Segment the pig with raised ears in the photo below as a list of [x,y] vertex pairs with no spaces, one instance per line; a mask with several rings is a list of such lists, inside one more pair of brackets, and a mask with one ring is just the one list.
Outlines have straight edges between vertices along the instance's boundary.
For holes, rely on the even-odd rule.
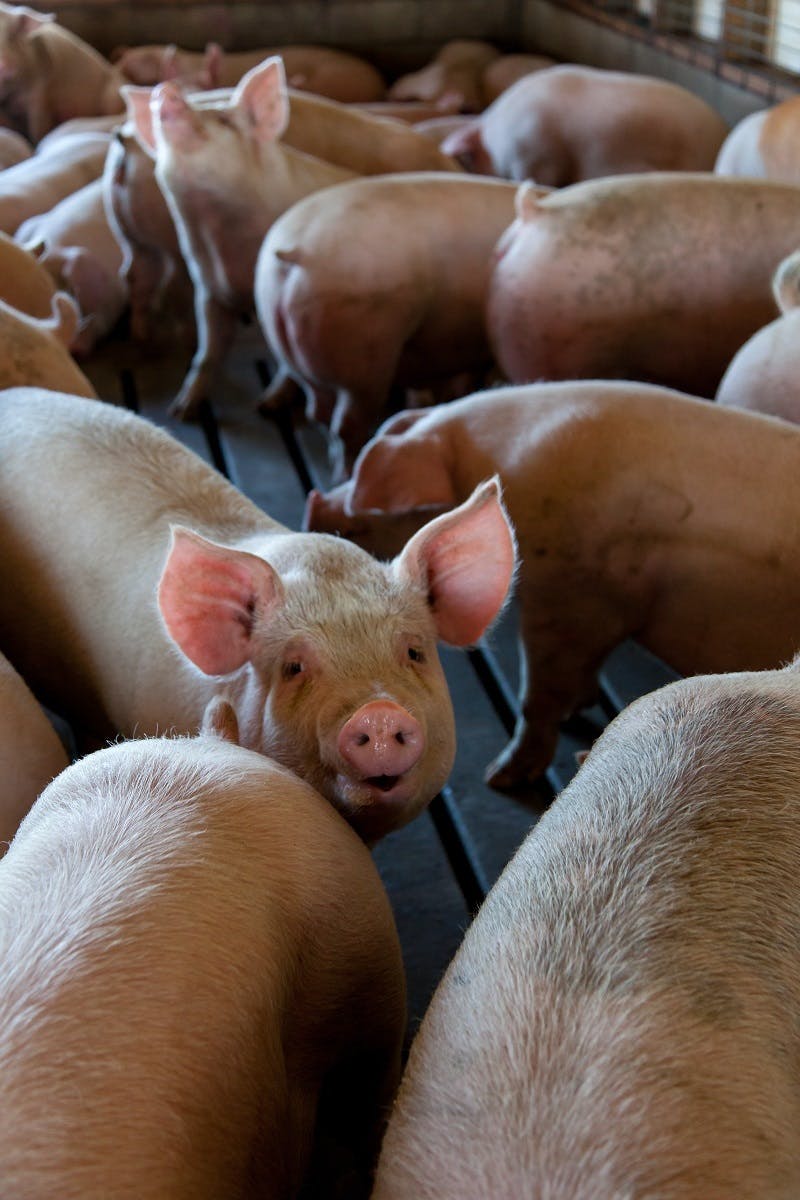
[[[276,58],[268,71],[254,71],[245,76],[227,102],[201,108],[193,106],[176,83],[163,83],[154,90],[150,106],[150,138],[156,154],[156,176],[174,220],[183,256],[194,288],[198,344],[192,363],[171,410],[178,417],[195,417],[203,400],[208,398],[220,366],[235,337],[238,317],[252,312],[255,263],[263,238],[274,220],[299,199],[319,189],[352,177],[352,171],[296,151],[279,141],[290,119],[282,66]],[[137,132],[144,142],[148,140],[147,118],[141,119],[136,109]]]
[[398,1079],[405,1012],[402,958],[389,902],[367,848],[316,792],[290,771],[236,744],[236,715],[226,703],[213,700],[200,737],[134,740],[89,754],[65,770],[32,807],[0,865],[0,947],[4,980],[0,1000],[0,1191],[4,1196],[184,1198],[199,1200],[254,1196],[293,1200],[300,1195],[366,1196],[383,1125]]
[[455,749],[453,714],[435,643],[463,646],[477,641],[503,606],[515,563],[515,544],[496,481],[481,482],[464,504],[422,528],[390,563],[381,563],[341,538],[290,531],[274,522],[211,468],[157,427],[116,407],[21,387],[0,396],[0,547],[9,583],[0,600],[0,638],[14,644],[17,664],[51,709],[66,716],[89,745],[119,732],[128,735],[196,728],[208,699],[222,693],[236,707],[243,745],[270,755],[305,778],[333,803],[369,842],[412,819],[445,784]]
[[418,1032],[383,1144],[373,1200],[478,1200],[486,1197],[585,1200],[656,1197],[664,1200],[791,1200],[800,1193],[800,1103],[796,1066],[800,1052],[800,980],[795,949],[800,939],[800,749],[800,662],[780,670],[707,676],[674,683],[634,702],[602,733],[577,775],[537,824],[487,897],[439,987]]
[[[681,674],[763,667],[783,662],[800,646],[797,618],[800,578],[796,512],[800,499],[800,430],[787,422],[726,408],[653,385],[603,381],[574,381],[494,389],[427,410],[397,414],[360,453],[351,480],[328,499],[311,496],[305,527],[338,530],[373,552],[387,552],[441,508],[461,503],[478,481],[497,472],[519,541],[520,709],[513,737],[486,771],[493,787],[525,791],[549,765],[556,747],[560,722],[597,698],[597,674],[610,651],[631,636]],[[758,487],[742,487],[742,480],[759,480]]]

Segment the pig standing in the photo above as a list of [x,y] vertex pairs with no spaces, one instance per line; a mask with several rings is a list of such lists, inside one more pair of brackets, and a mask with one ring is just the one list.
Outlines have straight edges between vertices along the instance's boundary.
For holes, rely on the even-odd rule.
[[124,81],[115,68],[87,43],[56,23],[53,14],[43,14],[26,7],[1,3],[0,8],[0,111],[16,130],[35,143],[58,124],[71,118],[116,113],[124,108],[118,89]]
[[67,196],[99,177],[102,173],[110,135],[102,133],[84,133],[62,138],[44,153],[37,154],[0,173],[0,230],[13,235],[27,217],[47,212]]
[[155,176],[155,162],[136,136],[134,124],[129,121],[117,131],[106,157],[103,179],[103,197],[109,226],[121,252],[120,274],[127,287],[130,303],[130,332],[133,339],[151,344],[167,341],[172,345],[188,335],[194,337],[194,321],[190,319],[190,332],[186,327],[186,313],[191,314],[193,299],[192,284],[181,252],[174,220]]
[[111,229],[105,210],[102,176],[63,199],[50,211],[27,219],[16,231],[16,240],[36,255],[57,284],[73,296],[79,307],[81,322],[71,349],[77,355],[88,355],[96,344],[114,328],[127,308],[128,289],[120,274],[123,259],[121,248]]
[[800,1098],[797,1087],[800,1003],[795,947],[800,939],[798,771],[800,767],[800,663],[781,670],[711,676],[674,683],[636,701],[601,735],[578,774],[532,831],[489,895],[433,998],[415,1041],[384,1143],[372,1200],[468,1200],[488,1196],[607,1200],[634,1197],[684,1200],[787,1200],[800,1194]]
[[30,389],[13,389],[0,395],[0,549],[7,583],[0,597],[0,644],[14,645],[16,665],[48,706],[68,718],[85,745],[122,733],[196,729],[209,697],[224,693],[236,708],[244,745],[271,755],[309,780],[371,841],[414,817],[447,779],[454,753],[453,717],[436,648],[437,637],[454,646],[473,643],[502,606],[514,565],[513,539],[494,483],[478,489],[467,504],[420,532],[391,565],[378,564],[361,549],[328,537],[291,532],[270,519],[211,468],[152,424],[113,406]]
[[800,250],[781,263],[773,279],[773,291],[782,315],[758,331],[736,353],[727,368],[718,388],[716,398],[719,403],[770,414],[800,424]]
[[476,482],[498,472],[519,542],[521,563],[517,592],[520,614],[520,713],[513,739],[488,770],[489,783],[503,790],[527,785],[547,768],[556,746],[559,722],[596,698],[596,675],[607,654],[630,636],[682,674],[767,667],[785,662],[800,645],[800,526],[800,429],[772,418],[721,407],[665,389],[643,385],[592,381],[495,389],[426,411],[399,414],[362,450],[349,483],[327,504],[317,496],[310,502],[307,527],[340,531],[376,553],[391,548],[395,518],[405,533],[469,494]]
[[310,414],[331,426],[333,475],[340,479],[349,469],[356,453],[384,414],[392,385],[423,387],[462,372],[484,373],[493,363],[485,335],[484,311],[492,250],[513,209],[514,187],[508,183],[429,173],[358,180],[305,199],[274,224],[262,246],[256,269],[256,307],[263,332],[283,374],[299,381],[307,393]]
[[729,133],[719,152],[714,169],[717,174],[771,179],[794,184],[800,183],[800,155],[797,150],[800,137],[800,97],[792,97],[774,106],[752,113],[740,120]]
[[713,396],[725,369],[736,350],[775,314],[769,279],[780,261],[797,247],[800,224],[800,189],[789,185],[695,173],[655,173],[588,181],[542,197],[523,184],[517,197],[517,219],[498,244],[489,293],[486,322],[496,359],[511,382],[567,378],[624,377],[661,383],[703,396]]
[[[366,1187],[381,1127],[397,1079],[404,1018],[404,986],[400,951],[390,906],[367,849],[315,791],[277,763],[206,734],[199,738],[144,740],[114,746],[81,759],[48,787],[23,823],[0,867],[0,949],[4,981],[0,1001],[0,1193],[101,1200],[112,1195],[148,1200],[258,1197],[293,1200],[314,1163],[315,1133],[329,1138]],[[322,1180],[331,1188],[333,1180],[321,1161]]]
[[148,87],[178,77],[188,81],[196,80],[201,88],[235,87],[246,74],[268,58],[281,55],[291,87],[345,103],[381,101],[387,89],[380,72],[363,58],[332,47],[291,45],[238,52],[224,52],[218,44],[210,42],[202,53],[183,50],[174,45],[156,45],[120,48],[111,55],[127,82]]
[[557,188],[601,176],[659,170],[711,171],[728,128],[722,119],[707,103],[683,87],[661,79],[582,66],[558,65],[525,76],[510,87],[471,125],[457,131],[443,143],[443,149],[472,170],[520,181],[527,179]]
[[430,63],[418,71],[401,77],[389,88],[388,97],[391,101],[421,100],[430,103],[450,103],[461,111],[478,113],[485,106],[482,80],[485,69],[500,56],[499,51],[489,43],[479,40],[463,39],[447,42]]
[[0,652],[0,712],[2,719],[0,726],[0,774],[3,780],[2,797],[0,801],[0,858],[4,854],[21,821],[45,786],[68,764],[66,752],[53,727],[27,686],[5,657]]
[[52,301],[52,313],[48,319],[36,318],[14,308],[0,299],[0,388],[27,385],[66,392],[74,395],[95,398],[95,389],[71,357],[68,347],[76,342],[79,325],[79,314],[72,299],[63,292],[55,292]]

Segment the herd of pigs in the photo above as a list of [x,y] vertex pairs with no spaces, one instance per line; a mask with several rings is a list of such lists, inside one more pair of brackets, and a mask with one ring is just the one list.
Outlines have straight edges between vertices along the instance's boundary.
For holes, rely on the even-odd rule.
[[[0,650],[1,765],[0,956],[0,1195],[6,1200],[207,1200],[376,1197],[389,1200],[794,1200],[800,1195],[800,721],[800,483],[800,96],[753,114],[731,129],[708,104],[676,84],[452,41],[422,70],[388,83],[368,60],[329,47],[291,46],[234,54],[143,45],[105,58],[46,14],[0,3]],[[439,986],[401,1073],[406,1012],[402,961],[392,913],[368,847],[421,812],[447,779],[454,759],[455,723],[436,644],[472,646],[501,613],[513,585],[521,624],[520,716],[512,741],[487,771],[493,787],[523,794],[551,762],[561,721],[593,698],[599,666],[619,641],[633,636],[686,678],[639,699],[615,719],[500,877]],[[309,495],[303,532],[279,525],[163,428],[99,398],[79,364],[103,339],[129,337],[149,356],[183,347],[191,361],[171,414],[191,419],[214,397],[242,318],[257,316],[273,373],[260,407],[296,406],[328,432],[334,489]],[[71,762],[39,702],[69,720],[80,756]]]

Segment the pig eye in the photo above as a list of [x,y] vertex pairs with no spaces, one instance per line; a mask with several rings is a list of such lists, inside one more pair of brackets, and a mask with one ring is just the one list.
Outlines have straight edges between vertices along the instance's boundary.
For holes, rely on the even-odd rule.
[[424,653],[419,648],[412,646],[408,646],[408,657],[412,662],[421,663],[425,661]]
[[290,679],[302,673],[303,669],[303,664],[299,661],[289,661],[284,664],[282,668],[282,674],[284,679]]

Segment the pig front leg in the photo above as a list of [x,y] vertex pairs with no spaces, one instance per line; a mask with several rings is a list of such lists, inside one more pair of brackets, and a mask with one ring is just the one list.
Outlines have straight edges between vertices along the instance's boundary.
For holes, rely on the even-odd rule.
[[197,326],[197,347],[190,366],[179,392],[169,410],[169,416],[182,420],[195,418],[203,402],[209,399],[220,367],[234,341],[237,324],[237,314],[231,309],[221,304],[208,294],[199,294],[195,285],[195,314]]
[[534,606],[525,602],[524,587],[521,593],[520,650],[520,711],[512,738],[486,771],[486,782],[496,790],[513,791],[525,788],[544,773],[554,756],[561,722],[593,700],[596,694],[598,672],[608,653],[631,632],[631,623],[607,597],[584,594],[595,585],[584,580],[579,588],[577,584],[569,585],[577,597],[574,603],[563,601],[564,586],[554,597],[549,611],[543,609],[541,601]]

